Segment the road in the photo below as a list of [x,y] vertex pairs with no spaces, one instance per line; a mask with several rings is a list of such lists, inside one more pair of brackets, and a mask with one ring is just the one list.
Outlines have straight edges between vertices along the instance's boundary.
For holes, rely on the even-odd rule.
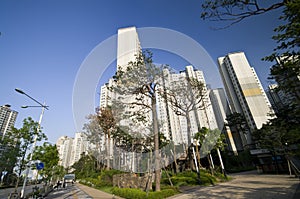
[[171,199],[207,199],[205,198],[214,199],[276,199],[295,199],[300,198],[298,193],[295,197],[295,193],[298,187],[298,192],[299,190],[299,178],[291,177],[287,175],[266,175],[258,174],[255,172],[245,172],[233,175],[232,174],[233,180],[213,186],[203,187],[204,186],[199,186],[192,189],[186,190],[181,194],[168,198]]
[[64,188],[55,189],[49,194],[44,198],[49,199],[92,199],[92,197],[91,197],[84,192],[75,185],[68,184],[68,186]]
[[[0,199],[7,199],[9,195],[9,194],[14,192],[15,188],[9,188],[5,189],[0,189]],[[36,185],[29,185],[25,187],[25,193],[33,192],[32,191],[32,187],[33,187]],[[18,188],[18,192],[19,194],[22,188],[22,186],[21,186],[19,187]],[[37,186],[42,187],[41,183],[40,185],[39,183]]]

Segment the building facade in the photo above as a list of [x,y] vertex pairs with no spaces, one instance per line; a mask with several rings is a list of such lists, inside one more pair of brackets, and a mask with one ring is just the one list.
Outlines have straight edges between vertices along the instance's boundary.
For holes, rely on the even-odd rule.
[[0,106],[0,137],[3,138],[7,132],[10,132],[12,127],[14,127],[15,122],[18,114],[19,113],[15,111],[10,108],[10,105],[2,105],[4,106]]
[[246,133],[243,145],[253,145],[252,141],[251,132],[252,130],[261,128],[263,124],[267,122],[271,118],[270,113],[274,113],[273,112],[271,105],[267,97],[257,76],[253,67],[251,67],[244,53],[245,52],[239,52],[235,53],[231,53],[223,57],[218,58],[219,70],[222,79],[232,112],[241,113],[245,117],[247,124],[250,129],[250,132]]
[[[169,70],[165,69],[163,78],[162,82],[163,88],[167,93],[169,89],[176,95],[177,101],[181,101],[182,105],[182,109],[177,109],[169,102],[160,95],[157,96],[158,109],[157,111],[159,120],[161,124],[160,132],[164,134],[167,139],[172,140],[176,144],[189,144],[193,143],[193,138],[195,133],[199,132],[202,127],[205,127],[209,129],[216,129],[217,125],[213,109],[210,100],[203,72],[199,70],[196,70],[190,65],[185,67],[185,69],[179,73],[171,73]],[[194,94],[189,87],[187,80],[189,79],[195,79],[203,84],[203,98],[200,102],[198,99],[192,99]],[[190,136],[188,136],[188,125],[190,125],[190,131]],[[187,123],[187,113],[188,111],[188,116],[190,124]]]
[[88,142],[86,134],[79,132],[75,134],[75,138],[64,136],[60,137],[57,141],[56,144],[59,154],[59,165],[63,166],[65,168],[69,168],[75,163],[82,157],[82,154],[87,154],[89,150],[89,142]]
[[117,70],[126,70],[126,66],[127,66],[129,62],[132,62],[136,60],[136,56],[140,54],[141,52],[141,47],[137,31],[135,27],[128,27],[124,28],[118,29],[118,33],[117,60]]
[[59,165],[63,166],[64,168],[68,168],[72,166],[71,161],[72,152],[73,146],[74,138],[73,138],[66,136],[62,136],[57,140],[56,145],[58,150],[59,156]]
[[234,154],[237,155],[239,150],[240,151],[244,149],[243,148],[240,144],[241,144],[241,139],[239,135],[231,131],[231,130],[226,124],[225,126],[226,120],[226,116],[231,114],[231,110],[229,106],[225,92],[226,91],[222,88],[216,88],[218,89],[213,89],[209,91],[209,94],[212,105],[212,107],[214,111],[217,124],[219,130],[224,134],[226,138],[227,146],[228,150]]
[[88,149],[89,145],[86,134],[80,132],[76,132],[78,133],[75,133],[75,138],[73,140],[72,151],[71,155],[71,159],[70,164],[72,165],[77,162],[78,162],[80,158],[81,158],[83,154],[87,154],[88,153]]

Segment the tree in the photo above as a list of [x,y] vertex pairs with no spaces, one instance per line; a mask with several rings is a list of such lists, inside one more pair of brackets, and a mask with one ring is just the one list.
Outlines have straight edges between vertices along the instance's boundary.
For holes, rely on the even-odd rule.
[[47,181],[51,179],[53,176],[54,168],[59,165],[58,164],[59,160],[59,156],[58,151],[56,145],[51,145],[50,143],[46,142],[41,146],[37,146],[33,154],[33,160],[42,162],[44,164],[44,168],[39,171],[39,174],[43,176]]
[[107,143],[106,141],[107,146],[106,150],[107,154],[107,162],[106,162],[108,171],[110,168],[110,163],[111,153],[110,155],[111,147],[111,137],[114,132],[116,129],[116,122],[114,116],[110,107],[105,107],[107,108],[101,108],[98,115],[97,114],[97,119],[101,128],[102,128],[103,132],[107,137]]
[[17,151],[15,154],[18,159],[18,163],[15,165],[18,170],[18,177],[15,189],[17,189],[20,179],[21,173],[25,168],[30,169],[26,167],[32,165],[28,165],[28,158],[32,154],[27,152],[31,152],[30,150],[32,146],[35,141],[41,141],[48,138],[46,136],[40,129],[38,122],[36,122],[30,117],[23,119],[23,125],[20,129],[12,128],[12,131],[7,133],[6,136],[9,141],[9,146],[12,146],[19,149]]
[[193,163],[192,153],[190,149],[192,137],[191,120],[191,115],[195,116],[197,124],[198,132],[200,129],[200,124],[198,116],[198,110],[202,110],[206,111],[207,106],[209,105],[206,100],[207,96],[207,92],[206,87],[204,83],[195,78],[187,77],[183,77],[174,82],[165,89],[163,97],[168,105],[169,103],[175,114],[182,116],[186,118],[187,126],[187,134],[188,142],[186,148],[186,152],[189,166],[192,167]]
[[247,144],[247,142],[246,138],[248,133],[250,133],[249,130],[249,128],[245,118],[243,114],[235,112],[226,116],[227,123],[225,125],[229,126],[231,130],[237,132],[239,136],[240,137],[244,148]]
[[274,80],[278,83],[279,89],[284,91],[293,97],[296,108],[300,108],[300,69],[300,53],[299,49],[300,45],[300,15],[299,11],[300,7],[300,0],[291,0],[289,1],[285,1],[285,7],[283,13],[279,18],[287,23],[279,26],[274,30],[277,34],[272,37],[279,45],[274,49],[274,53],[269,56],[263,59],[267,61],[272,61],[276,60],[276,64],[271,67],[270,74],[270,79]]
[[192,145],[191,144],[191,125],[190,114],[194,111],[194,115],[196,116],[198,124],[198,130],[200,130],[200,126],[197,112],[198,110],[205,109],[208,105],[205,100],[207,96],[207,91],[204,83],[194,78],[183,78],[178,81],[173,83],[164,94],[164,97],[168,103],[169,101],[171,105],[176,114],[186,117],[187,123],[188,146]]
[[89,121],[88,123],[84,124],[84,130],[87,135],[87,139],[93,144],[95,145],[95,149],[96,149],[93,153],[97,160],[97,168],[100,169],[100,167],[104,164],[100,163],[102,162],[102,151],[101,147],[103,147],[100,145],[101,141],[104,137],[103,129],[101,127],[98,120],[98,114],[91,114],[87,116],[87,118]]
[[0,139],[0,174],[2,179],[4,179],[3,173],[1,173],[5,171],[7,172],[6,176],[8,176],[12,174],[13,173],[13,169],[16,165],[20,151],[20,150],[16,145],[15,141],[12,137],[8,136],[5,136]]
[[[285,0],[275,2],[271,1],[267,2],[260,2],[260,0],[206,0],[202,5],[203,10],[201,14],[201,19],[209,19],[213,21],[230,21],[228,27],[245,19],[253,16],[263,14],[270,11],[283,7],[289,1]],[[262,3],[265,6],[261,6]]]
[[[279,85],[279,88],[294,96],[298,107],[300,103],[300,89],[299,91],[300,83],[299,79],[300,71],[300,64],[299,60],[300,54],[299,50],[300,42],[300,15],[299,11],[300,7],[300,0],[283,0],[274,2],[270,1],[268,2],[256,0],[230,0],[232,1],[224,0],[207,0],[202,5],[203,10],[201,16],[202,19],[210,19],[216,21],[229,21],[231,22],[227,27],[239,22],[244,19],[252,16],[262,14],[279,8],[283,8],[282,15],[278,18],[286,22],[285,24],[281,25],[273,30],[277,34],[272,37],[278,44],[273,53],[262,59],[268,61],[276,61],[278,62],[271,67],[270,78],[276,80]],[[267,5],[264,8],[261,4]]]
[[[115,84],[112,88],[113,91],[117,93],[121,102],[126,106],[125,109],[124,115],[127,121],[126,122],[134,126],[133,122],[138,123],[145,127],[150,124],[152,126],[150,131],[154,138],[155,170],[155,183],[156,185],[155,190],[160,192],[160,162],[161,160],[159,148],[159,135],[157,113],[156,105],[157,107],[156,96],[160,93],[159,84],[161,80],[162,76],[162,68],[165,66],[158,67],[152,63],[152,53],[147,52],[136,55],[136,60],[128,63],[125,71],[120,70],[116,72],[115,79]],[[130,129],[136,133],[137,129]],[[153,117],[151,119],[147,116],[151,115]],[[130,118],[132,122],[127,119]]]
[[300,45],[300,0],[283,0],[274,2],[270,1],[268,7],[261,7],[258,0],[237,0],[229,1],[225,0],[219,1],[208,0],[202,5],[203,11],[201,17],[204,19],[210,19],[219,21],[226,20],[232,20],[229,26],[251,16],[264,13],[279,8],[283,8],[282,15],[278,18],[286,22],[274,29],[275,34],[272,38],[279,44],[274,49],[272,54],[262,59],[276,63],[270,68],[270,79],[275,80],[278,84],[278,89],[284,92],[286,96],[292,96],[292,102],[287,106],[278,111],[276,115],[278,117],[272,119],[259,130],[255,132],[256,142],[258,142],[261,147],[265,147],[273,150],[276,148],[281,148],[285,142],[296,144],[295,141],[299,143],[298,135],[300,119],[299,117],[300,103],[300,53],[299,49]]
[[72,165],[72,169],[73,167],[75,170],[74,172],[77,178],[81,179],[89,177],[96,177],[95,175],[97,174],[98,170],[96,166],[97,162],[96,158],[94,156],[87,154],[87,156],[84,152],[79,160]]
[[[257,144],[260,148],[264,148],[276,153],[284,151],[288,146],[295,149],[299,148],[300,138],[300,133],[299,135],[300,127],[299,129],[300,123],[300,114],[297,114],[297,118],[289,114],[292,111],[287,107],[277,113],[277,117],[275,117],[262,126],[262,128],[254,132],[253,136]],[[298,150],[290,150],[289,152],[294,155],[299,155]]]
[[208,129],[206,127],[202,127],[199,132],[197,132],[194,136],[194,140],[196,141],[196,145],[197,159],[199,166],[200,167],[201,167],[201,163],[200,160],[201,156],[200,149],[201,149],[206,136],[208,132]]

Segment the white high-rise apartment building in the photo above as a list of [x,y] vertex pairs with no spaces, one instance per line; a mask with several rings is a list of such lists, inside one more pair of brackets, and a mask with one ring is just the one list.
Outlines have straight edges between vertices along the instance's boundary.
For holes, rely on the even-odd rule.
[[121,70],[120,69],[124,70],[130,61],[131,62],[132,62],[136,60],[136,56],[141,53],[141,47],[137,31],[135,27],[126,27],[128,28],[124,28],[118,29],[118,38],[117,57],[117,70]]
[[[192,78],[196,79],[204,84],[205,96],[201,103],[201,108],[190,110],[189,113],[191,132],[191,140],[195,133],[199,132],[200,128],[205,127],[211,129],[216,129],[217,125],[216,121],[209,97],[207,88],[206,87],[206,83],[204,77],[203,72],[199,70],[194,70],[193,66],[186,66],[186,69],[178,74],[174,74],[167,70],[165,70],[165,74],[163,84],[166,88],[172,87],[172,90],[176,90],[176,85],[180,84],[184,85],[187,78]],[[162,132],[166,137],[168,139],[172,140],[176,144],[189,143],[188,137],[187,126],[187,120],[186,116],[176,114],[176,112],[169,102],[166,102],[165,99],[158,95],[157,97],[158,107],[158,118],[161,124],[160,132]],[[190,104],[193,102],[189,101],[188,104]],[[179,101],[184,99],[176,99]],[[182,97],[187,97],[186,95]],[[189,141],[192,143],[192,140]],[[177,91],[180,92],[180,90]]]
[[[126,66],[127,67],[129,62],[132,62],[136,60],[136,56],[141,53],[142,50],[140,44],[137,31],[135,27],[126,27],[128,28],[124,28],[118,29],[117,55],[117,71],[120,70],[126,70]],[[114,82],[114,81],[111,77],[108,82],[104,85],[101,86],[100,97],[100,108],[103,108],[108,106],[111,105],[112,100],[117,98],[116,97],[116,93],[110,91],[108,88],[113,86]]]
[[15,111],[10,108],[10,105],[2,105],[4,106],[0,106],[0,139],[3,135],[3,138],[7,132],[10,132],[12,127],[14,127],[15,122],[18,114],[19,113]]
[[[167,105],[162,97],[157,96],[158,118],[160,121],[160,131],[165,135],[167,139],[171,139],[177,144],[184,143],[188,143],[187,132],[187,125],[185,117],[176,115],[168,103]],[[135,27],[130,27],[128,28],[123,28],[118,30],[118,49],[117,70],[121,69],[125,69],[130,61],[135,61],[135,58],[138,53],[141,53],[141,47],[136,29]],[[190,112],[192,137],[201,127],[206,127],[212,129],[217,128],[217,125],[212,107],[210,104],[210,100],[207,92],[203,103],[206,103],[206,109],[192,111]],[[166,79],[164,79],[166,85],[172,85],[173,82],[185,79],[186,77],[193,78],[197,79],[205,84],[203,72],[198,70],[194,70],[193,66],[186,66],[186,69],[178,74],[172,74],[168,71],[166,71],[167,75]],[[100,97],[100,109],[111,105],[112,100],[116,98],[116,94],[112,92],[107,88],[113,86],[114,82],[111,78],[105,85],[101,86]],[[126,99],[128,103],[129,99]]]
[[71,158],[72,154],[73,144],[74,138],[73,138],[66,136],[62,136],[57,140],[56,145],[58,150],[59,156],[59,165],[63,166],[64,168],[68,168],[73,165],[71,163]]
[[218,89],[213,89],[209,91],[209,94],[214,112],[218,128],[226,137],[227,145],[228,148],[232,153],[237,154],[238,149],[239,150],[243,150],[242,146],[238,146],[235,144],[239,144],[241,143],[240,138],[241,137],[237,134],[232,133],[229,127],[225,125],[227,115],[231,114],[231,111],[228,103],[227,100],[225,92],[223,88],[216,88]]
[[[231,53],[223,57],[218,58],[219,69],[226,92],[232,111],[243,114],[250,129],[257,129],[261,128],[263,124],[267,122],[270,118],[269,114],[273,111],[272,110],[270,103],[265,93],[257,76],[253,67],[251,67],[244,53],[245,52],[239,52],[235,53]],[[246,137],[246,144],[252,144],[251,136],[249,132]]]
[[70,164],[72,165],[78,161],[81,157],[83,153],[87,153],[88,151],[88,149],[89,143],[88,143],[86,134],[80,132],[76,132],[78,133],[75,133],[75,137],[73,141],[72,151],[71,155],[71,159]]
[[60,159],[59,161],[59,165],[63,166],[64,168],[68,168],[70,167],[81,158],[81,155],[88,152],[89,143],[85,134],[83,133],[75,133],[75,138],[64,136],[60,137],[57,141],[56,144],[59,154]]

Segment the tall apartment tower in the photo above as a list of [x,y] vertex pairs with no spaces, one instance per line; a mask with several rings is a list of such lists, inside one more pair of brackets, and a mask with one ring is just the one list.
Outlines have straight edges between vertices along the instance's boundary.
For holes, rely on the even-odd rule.
[[[199,70],[196,70],[190,65],[185,67],[186,69],[177,74],[171,73],[167,70],[164,71],[165,75],[162,86],[163,85],[168,88],[169,87],[176,90],[176,85],[180,84],[185,85],[184,81],[188,78],[192,78],[196,79],[204,84],[204,89],[206,94],[203,99],[201,103],[207,103],[202,106],[206,108],[204,108],[191,110],[189,113],[189,116],[191,124],[191,137],[192,139],[195,133],[199,132],[200,128],[205,127],[211,129],[216,129],[217,125],[214,114],[209,97],[203,72]],[[158,105],[158,118],[161,124],[160,132],[164,134],[166,138],[172,140],[176,144],[188,143],[193,142],[188,140],[187,125],[187,121],[186,117],[181,115],[177,115],[170,103],[166,102],[159,94],[157,99]],[[182,99],[176,99],[180,101]]]
[[[118,29],[117,50],[117,71],[120,70],[125,70],[128,65],[129,62],[131,62],[135,61],[137,55],[142,51],[137,31],[135,27],[126,27],[128,28],[124,28]],[[111,105],[111,101],[115,98],[116,98],[116,93],[110,91],[108,88],[113,86],[114,82],[114,81],[111,77],[108,82],[100,87],[100,108],[103,108],[108,106]]]
[[62,136],[57,140],[56,144],[59,155],[59,165],[64,166],[62,167],[67,168],[71,166],[72,166],[71,161],[72,152],[73,146],[73,140],[75,139],[67,136]]
[[216,88],[218,89],[213,89],[209,91],[209,94],[212,106],[214,111],[217,124],[219,130],[224,134],[226,138],[227,146],[228,150],[234,154],[235,154],[239,153],[237,152],[244,149],[243,148],[240,144],[241,142],[239,134],[235,134],[237,133],[231,131],[229,127],[225,125],[227,115],[231,114],[231,110],[228,103],[225,92],[226,91],[222,88]]
[[141,47],[137,31],[135,27],[126,27],[128,28],[124,28],[118,29],[118,33],[117,62],[117,70],[123,69],[124,70],[130,61],[135,61],[137,55],[141,53]]
[[78,161],[81,157],[83,153],[87,153],[88,151],[88,143],[86,134],[80,132],[76,132],[78,133],[75,133],[75,137],[73,141],[71,157],[70,164],[72,165]]
[[[243,114],[250,129],[250,131],[254,129],[258,129],[271,118],[270,113],[273,112],[269,101],[264,91],[253,67],[251,67],[244,53],[245,52],[237,52],[235,53],[231,53],[223,57],[218,58],[219,67],[219,71],[226,91],[232,112],[235,112]],[[252,144],[252,141],[250,133],[247,133],[245,144],[249,145]]]
[[15,111],[10,108],[10,105],[2,105],[4,106],[0,106],[0,135],[1,139],[3,135],[3,138],[7,132],[10,132],[12,127],[14,127],[15,122],[18,114],[19,113]]

